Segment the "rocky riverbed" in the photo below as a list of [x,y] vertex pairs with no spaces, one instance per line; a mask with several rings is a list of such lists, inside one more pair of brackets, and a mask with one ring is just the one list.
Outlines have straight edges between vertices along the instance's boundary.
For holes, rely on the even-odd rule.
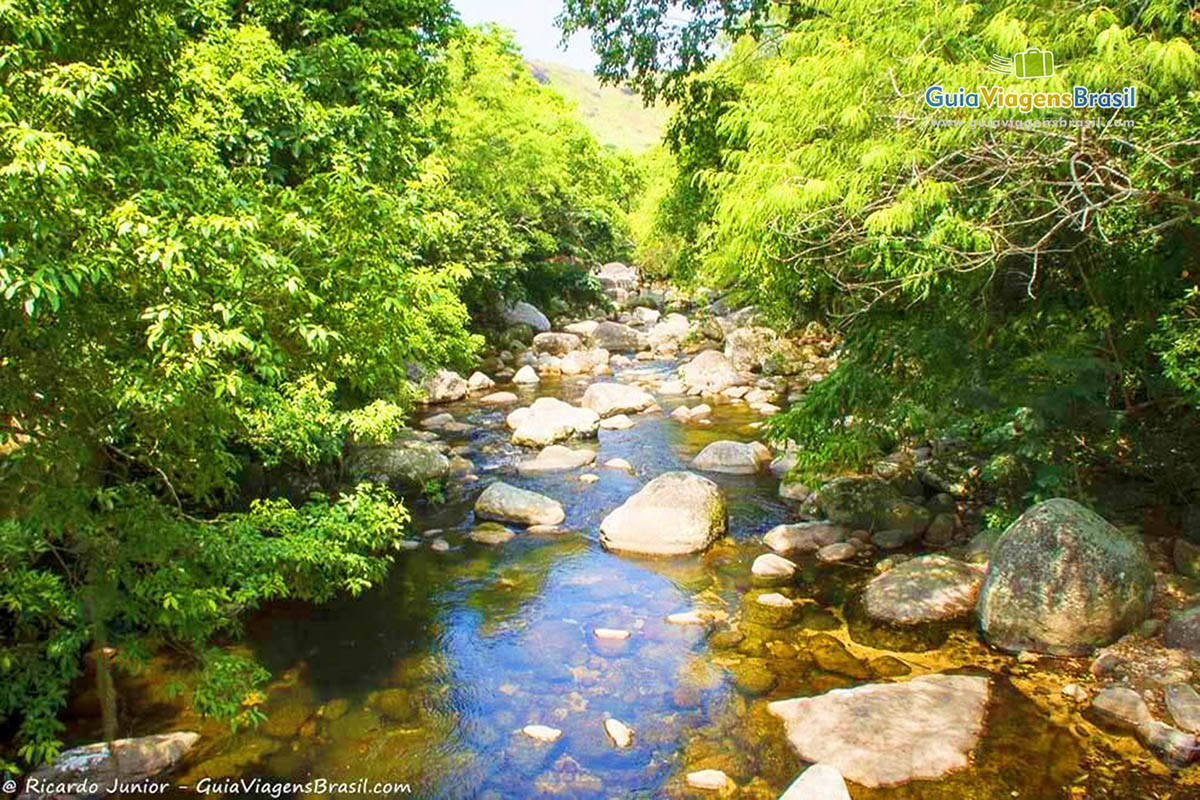
[[[970,497],[978,468],[964,451],[936,442],[897,452],[863,476],[844,476],[813,492],[785,476],[795,456],[770,445],[761,424],[836,365],[837,341],[817,326],[786,339],[760,323],[753,311],[646,290],[632,270],[611,265],[599,274],[608,293],[628,309],[608,318],[552,323],[527,304],[509,309],[510,332],[476,375],[431,374],[414,429],[391,447],[364,448],[348,460],[345,478],[381,480],[427,499],[414,502],[413,530],[387,583],[361,598],[320,608],[279,606],[251,621],[247,643],[277,676],[261,699],[267,722],[235,734],[210,721],[179,715],[168,688],[174,667],[164,659],[126,686],[128,724],[140,733],[190,729],[201,734],[175,774],[179,786],[230,776],[408,782],[417,796],[447,798],[611,797],[886,798],[1083,798],[1200,797],[1195,767],[1200,700],[1195,692],[1200,623],[1180,610],[1197,596],[1186,545],[1125,531],[1065,500],[1034,508],[1008,532],[979,532]],[[85,738],[92,723],[82,697],[74,735]]]

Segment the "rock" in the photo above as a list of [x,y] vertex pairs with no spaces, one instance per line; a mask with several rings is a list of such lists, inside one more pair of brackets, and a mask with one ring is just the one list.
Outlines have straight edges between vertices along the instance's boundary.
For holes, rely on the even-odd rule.
[[964,552],[964,560],[973,563],[985,564],[989,562],[997,542],[1004,531],[1000,529],[990,528],[982,531],[972,537]]
[[513,429],[512,441],[516,444],[541,447],[576,436],[591,437],[599,429],[599,417],[594,411],[575,407],[555,398],[543,397],[536,400],[531,406],[511,412],[506,420],[506,424]]
[[908,625],[966,617],[974,608],[983,575],[982,571],[962,562],[941,555],[927,555],[909,560],[872,579],[867,586],[864,595],[864,607],[868,616],[879,621]]
[[606,371],[610,358],[608,351],[600,348],[588,350],[576,350],[568,353],[560,359],[559,367],[563,375],[592,374],[599,374]]
[[664,473],[650,482],[606,517],[601,524],[601,544],[612,550],[653,555],[675,555],[703,550],[725,534],[727,527],[725,500],[718,486],[708,479],[690,472],[677,471]]
[[482,544],[491,545],[503,544],[516,536],[513,532],[501,524],[492,522],[486,522],[474,527],[468,536],[471,540]]
[[480,399],[480,403],[488,405],[504,405],[518,402],[519,398],[515,393],[504,391],[488,394]]
[[512,382],[519,385],[530,385],[539,383],[540,379],[533,367],[527,364],[519,369],[512,378]]
[[1192,686],[1184,683],[1176,683],[1167,687],[1165,691],[1165,702],[1172,719],[1177,727],[1193,734],[1200,733],[1200,696]]
[[622,324],[609,321],[598,323],[591,336],[592,342],[598,347],[611,351],[634,351],[640,348],[642,339],[640,334],[633,328]]
[[1069,683],[1061,688],[1060,693],[1065,697],[1076,703],[1081,704],[1085,703],[1089,700],[1089,696],[1087,690],[1075,683]]
[[843,643],[833,636],[826,633],[819,633],[810,637],[805,644],[808,652],[817,666],[825,671],[847,676],[856,680],[864,680],[871,677],[871,671],[868,665],[851,654]]
[[889,655],[884,655],[871,660],[868,665],[872,675],[878,678],[900,677],[911,674],[911,667],[900,659]]
[[574,449],[561,445],[549,445],[539,452],[535,458],[520,463],[517,468],[518,473],[522,475],[535,475],[575,469],[591,463],[595,461],[596,455],[594,451],[585,448]]
[[831,765],[849,780],[872,788],[902,785],[915,779],[935,779],[969,766],[971,756],[982,734],[989,696],[989,680],[982,677],[937,674],[919,677],[905,683],[869,684],[816,696],[768,703],[768,711],[783,720],[790,744],[804,761]]
[[1183,649],[1189,651],[1194,658],[1200,658],[1200,605],[1194,605],[1172,615],[1164,626],[1163,631],[1163,642],[1166,647]]
[[538,724],[526,725],[521,732],[526,736],[537,741],[545,743],[551,743],[556,741],[563,735],[561,730],[544,725]]
[[608,737],[617,748],[621,749],[628,748],[633,743],[633,730],[615,718],[609,718],[604,721],[604,729]]
[[761,371],[772,350],[772,346],[778,337],[772,329],[764,327],[746,327],[732,330],[726,333],[724,353],[736,369],[743,372]]
[[494,387],[495,381],[482,372],[475,371],[467,380],[469,390],[473,392],[478,391],[483,391]]
[[785,479],[780,482],[778,490],[779,496],[783,499],[798,502],[804,502],[810,499],[812,492],[810,488],[799,481]]
[[926,530],[923,537],[926,544],[935,547],[945,547],[953,542],[956,523],[955,514],[943,512],[935,515]]
[[632,318],[636,323],[644,325],[652,325],[658,322],[660,317],[660,312],[654,309],[643,307],[635,307],[632,312]]
[[971,491],[980,474],[980,467],[976,460],[967,453],[951,451],[944,453],[936,453],[930,458],[917,464],[917,475],[923,483],[938,492],[946,493],[956,497],[966,497]]
[[1173,550],[1173,560],[1176,570],[1181,574],[1194,579],[1200,579],[1200,546],[1182,537],[1175,539]]
[[852,800],[843,777],[836,767],[828,764],[818,763],[807,768],[785,791],[778,800]]
[[776,553],[787,553],[796,551],[807,552],[814,552],[825,546],[845,541],[849,536],[850,530],[844,526],[822,522],[805,522],[807,523],[784,524],[775,526],[764,537],[764,543]]
[[467,381],[455,372],[443,369],[439,369],[426,376],[421,383],[418,396],[421,402],[429,404],[436,404],[460,400],[468,394],[469,389]]
[[1099,692],[1092,700],[1090,711],[1093,716],[1103,723],[1127,731],[1133,730],[1143,723],[1153,719],[1150,710],[1141,696],[1134,690],[1124,687],[1110,687]]
[[774,475],[782,479],[795,467],[799,460],[799,453],[794,450],[788,450],[773,459],[769,466],[769,471]]
[[751,601],[744,606],[744,612],[748,621],[768,627],[784,627],[790,623],[794,615],[795,605],[791,599],[776,592],[756,595]]
[[637,269],[619,262],[609,262],[600,267],[595,274],[603,289],[621,289],[628,292],[636,289],[640,279]]
[[435,538],[430,544],[431,549],[437,552],[448,552],[450,549],[450,545],[448,541],[442,538]]
[[622,629],[600,628],[595,628],[592,633],[597,639],[622,641],[630,638],[631,634],[629,630]]
[[537,797],[550,797],[557,796],[574,799],[601,796],[604,786],[602,779],[584,768],[577,760],[568,755],[563,755],[554,762],[553,768],[539,775],[534,782]]
[[420,714],[420,700],[418,696],[404,688],[393,688],[375,692],[370,695],[370,703],[382,716],[391,721],[404,723],[413,721]]
[[778,682],[777,676],[767,668],[763,660],[755,658],[742,661],[732,666],[731,675],[734,686],[743,694],[753,697],[765,694],[771,690]]
[[924,507],[900,495],[894,487],[878,478],[870,477],[847,476],[827,482],[810,499],[826,518],[836,523],[875,531],[882,530],[907,529],[919,535],[928,527],[931,516]]
[[1200,746],[1195,737],[1159,721],[1150,720],[1140,724],[1136,730],[1139,740],[1161,760],[1170,767],[1177,770],[1187,767],[1200,756]]
[[823,562],[830,563],[843,561],[851,558],[856,554],[857,550],[854,544],[847,542],[841,542],[827,545],[819,549],[816,554],[818,559]]
[[557,332],[543,332],[533,336],[532,347],[535,352],[558,356],[565,355],[582,347],[582,342],[579,336],[571,333]]
[[624,470],[630,473],[634,472],[633,465],[625,459],[621,458],[611,458],[602,465],[607,468]]
[[754,577],[768,579],[789,578],[793,576],[797,568],[795,563],[778,555],[772,553],[758,556],[752,564],[751,572]]
[[592,409],[602,418],[609,417],[618,414],[638,412],[646,409],[655,404],[653,396],[637,387],[619,383],[594,383],[587,388],[580,402],[582,407]]
[[687,318],[677,313],[671,313],[656,323],[647,332],[646,336],[647,344],[652,348],[656,350],[676,349],[680,341],[686,337],[690,329],[690,325]]
[[423,419],[420,423],[421,427],[429,429],[435,429],[442,428],[455,421],[453,416],[448,413],[442,413]]
[[422,489],[429,481],[443,481],[450,476],[451,464],[449,458],[429,443],[414,441],[395,445],[375,445],[354,447],[347,461],[347,472],[353,479],[400,486],[406,489]]
[[697,771],[691,772],[686,775],[686,782],[689,787],[709,791],[721,792],[728,791],[735,785],[723,771],[715,769],[704,769]]
[[690,466],[697,470],[735,474],[756,474],[770,461],[770,451],[759,442],[746,443],[724,440],[710,443],[691,461]]
[[551,325],[547,317],[540,310],[526,302],[520,301],[502,310],[502,317],[505,323],[509,325],[525,324],[537,332],[543,332],[551,330]]
[[699,354],[679,370],[679,378],[689,392],[705,394],[717,394],[730,387],[744,383],[742,377],[725,355],[717,351],[709,350]]
[[1007,651],[1030,650],[1058,655],[1083,655],[1137,627],[1149,612],[1155,582],[1153,571],[1141,540],[1119,530],[1093,512],[1068,499],[1052,499],[1029,508],[999,539],[979,594],[977,610],[984,638],[992,645]]
[[546,496],[519,488],[498,481],[489,485],[478,497],[475,504],[476,518],[527,525],[556,525],[565,519],[563,508],[559,503]]
[[[32,772],[25,781],[26,785],[95,782],[100,790],[97,795],[106,796],[110,793],[106,789],[118,781],[130,784],[168,772],[184,758],[201,737],[196,732],[173,732],[166,734],[120,739],[111,743],[101,742],[68,749],[57,756],[53,763]],[[64,797],[87,792],[48,793],[40,792],[27,792],[19,796],[20,800],[31,800],[51,796]]]
[[608,430],[622,430],[630,428],[634,426],[634,422],[625,414],[617,414],[617,415],[601,419],[600,424],[600,428]]
[[686,394],[686,389],[680,380],[669,380],[658,385],[657,390],[660,395],[679,395]]

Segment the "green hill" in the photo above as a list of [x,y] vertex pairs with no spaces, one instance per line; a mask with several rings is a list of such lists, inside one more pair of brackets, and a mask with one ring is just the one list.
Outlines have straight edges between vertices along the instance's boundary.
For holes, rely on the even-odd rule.
[[639,95],[624,87],[604,86],[590,73],[560,64],[540,61],[527,62],[534,78],[541,84],[550,86],[575,103],[585,122],[600,142],[624,150],[639,152],[651,147],[661,139],[669,114],[669,109],[663,105],[644,107]]

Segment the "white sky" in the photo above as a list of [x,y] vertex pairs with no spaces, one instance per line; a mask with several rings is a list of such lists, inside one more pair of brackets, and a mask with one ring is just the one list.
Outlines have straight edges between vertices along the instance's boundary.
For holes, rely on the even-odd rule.
[[559,47],[561,32],[554,24],[554,20],[561,10],[562,0],[453,0],[464,21],[472,25],[488,22],[495,22],[514,31],[527,59],[561,63],[591,72],[598,59],[591,50],[587,32],[576,34],[565,52]]

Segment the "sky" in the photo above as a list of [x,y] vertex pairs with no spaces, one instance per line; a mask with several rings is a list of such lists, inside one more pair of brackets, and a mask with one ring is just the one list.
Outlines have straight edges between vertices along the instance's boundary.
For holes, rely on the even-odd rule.
[[587,33],[575,34],[566,51],[560,49],[561,32],[554,24],[554,20],[561,10],[562,0],[453,0],[464,21],[472,25],[488,22],[495,22],[514,31],[527,59],[560,63],[591,72],[598,59],[591,50]]

